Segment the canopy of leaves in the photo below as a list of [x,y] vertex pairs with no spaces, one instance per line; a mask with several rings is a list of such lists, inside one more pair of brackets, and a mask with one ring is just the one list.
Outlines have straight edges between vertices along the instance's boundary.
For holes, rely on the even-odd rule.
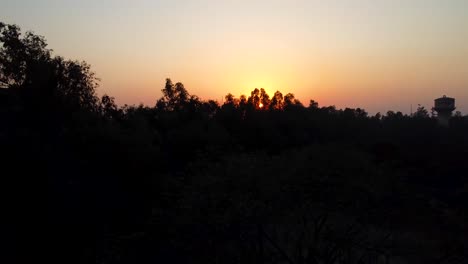
[[15,255],[9,263],[33,263],[43,259],[48,263],[395,263],[467,263],[467,236],[468,162],[468,118],[460,113],[451,119],[448,127],[437,126],[437,120],[421,106],[414,116],[392,111],[371,116],[362,108],[337,109],[333,106],[321,106],[313,99],[306,108],[292,93],[275,92],[271,98],[264,89],[254,89],[249,96],[227,94],[222,105],[212,100],[205,101],[189,93],[182,83],[174,83],[168,79],[155,106],[118,106],[112,96],[96,97],[97,79],[88,64],[53,56],[44,39],[31,33],[22,34],[17,26],[0,23],[0,157],[2,163],[2,184],[13,193],[6,193],[6,239],[13,249],[8,251]]
[[23,35],[18,26],[10,25],[0,24],[0,84],[5,88],[11,89],[18,94],[25,105],[30,105],[34,104],[35,107],[44,108],[55,106],[62,108],[67,108],[71,111],[75,111],[78,109],[83,109],[91,111],[97,110],[98,104],[98,100],[96,96],[96,89],[98,85],[97,79],[87,63],[75,61],[66,60],[60,57],[55,57],[51,55],[52,51],[48,49],[44,38],[28,32]]

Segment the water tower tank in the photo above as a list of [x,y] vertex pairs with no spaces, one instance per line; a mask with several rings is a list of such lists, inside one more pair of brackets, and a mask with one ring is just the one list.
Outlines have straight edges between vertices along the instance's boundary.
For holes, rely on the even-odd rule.
[[448,126],[450,117],[452,116],[452,112],[456,109],[455,104],[455,99],[453,98],[448,97],[444,95],[443,97],[436,99],[435,100],[435,104],[434,109],[438,114],[438,119],[440,124],[446,126]]

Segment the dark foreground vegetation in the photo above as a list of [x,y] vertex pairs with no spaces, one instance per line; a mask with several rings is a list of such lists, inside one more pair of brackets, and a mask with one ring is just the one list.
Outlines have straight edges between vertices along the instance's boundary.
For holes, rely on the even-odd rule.
[[152,106],[117,106],[111,96],[96,97],[97,80],[87,64],[52,56],[43,39],[31,33],[21,34],[17,27],[0,23],[0,87],[0,147],[3,202],[4,234],[7,263],[284,263],[292,264],[319,263],[468,263],[468,118],[457,114],[447,127],[440,127],[434,118],[422,107],[412,116],[390,111],[384,115],[369,116],[363,109],[340,109],[321,107],[315,102],[303,106],[291,93],[284,96],[279,92],[270,97],[262,90],[254,90],[250,96],[237,98],[229,94],[222,105],[190,95],[181,83],[174,84],[168,79],[161,98]]

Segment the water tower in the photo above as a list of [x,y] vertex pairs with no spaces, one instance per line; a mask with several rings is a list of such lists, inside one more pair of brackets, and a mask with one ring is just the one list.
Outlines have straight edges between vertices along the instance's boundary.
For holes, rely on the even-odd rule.
[[449,125],[449,120],[452,115],[452,112],[456,109],[455,106],[455,100],[454,98],[450,98],[444,95],[442,98],[435,99],[435,104],[434,109],[438,114],[438,120],[440,125],[447,126]]

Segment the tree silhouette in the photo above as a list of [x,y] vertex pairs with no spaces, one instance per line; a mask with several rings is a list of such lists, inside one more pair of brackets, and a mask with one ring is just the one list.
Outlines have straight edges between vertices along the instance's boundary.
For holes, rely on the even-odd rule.
[[416,118],[429,118],[429,113],[425,107],[420,105],[419,103],[418,106],[418,107],[416,111],[413,116]]
[[318,102],[314,101],[315,100],[310,100],[309,107],[309,108],[314,109],[318,109],[319,107],[319,106]]
[[25,105],[37,108],[51,107],[57,104],[67,108],[71,111],[75,111],[76,109],[97,110],[99,101],[96,95],[96,89],[98,85],[98,80],[95,75],[91,70],[89,65],[84,62],[80,62],[65,60],[60,57],[53,57],[43,37],[28,32],[22,37],[19,27],[10,25],[0,24],[0,41],[2,45],[0,49],[0,82],[7,88],[19,93]]
[[171,80],[171,79],[167,78],[165,86],[163,90],[162,89],[163,97],[157,101],[157,105],[162,108],[170,111],[174,111],[179,110],[188,104],[190,97],[189,93],[188,93],[183,84],[179,82],[174,85]]
[[5,194],[9,202],[4,214],[8,221],[6,238],[17,257],[7,263],[28,263],[43,259],[50,263],[397,263],[467,263],[467,181],[468,117],[457,113],[448,127],[439,127],[422,105],[413,116],[393,111],[372,116],[360,107],[339,109],[334,106],[321,106],[312,99],[306,108],[291,92],[284,95],[278,90],[271,98],[264,89],[254,89],[249,97],[227,94],[221,106],[214,100],[204,100],[188,92],[184,85],[167,79],[155,106],[135,105],[119,106],[111,95],[96,96],[98,80],[87,63],[67,60],[53,55],[43,38],[32,33],[22,34],[17,26],[0,23],[0,154],[4,186],[13,192]]
[[269,109],[271,101],[268,94],[266,92],[262,87],[260,90],[259,100],[260,102],[259,104],[263,107],[260,107],[266,110]]
[[283,107],[283,96],[281,92],[280,91],[276,91],[271,101],[271,109],[277,110],[281,110]]
[[234,95],[233,95],[230,93],[226,95],[225,98],[225,104],[228,104],[235,105],[235,99]]
[[112,119],[121,118],[122,114],[123,114],[115,102],[115,98],[111,97],[106,94],[102,96],[101,101],[101,108],[102,114],[105,118],[110,119]]
[[260,107],[260,102],[261,104],[260,97],[260,90],[256,88],[251,92],[251,94],[248,99],[248,104],[254,109],[259,109]]

